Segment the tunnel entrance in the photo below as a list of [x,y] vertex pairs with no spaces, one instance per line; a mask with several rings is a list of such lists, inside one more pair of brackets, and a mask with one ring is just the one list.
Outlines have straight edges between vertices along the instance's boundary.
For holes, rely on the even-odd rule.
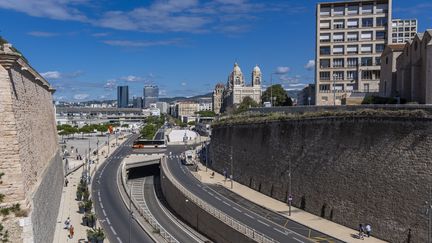
[[148,165],[139,167],[130,168],[128,171],[128,180],[151,176],[159,176],[160,172],[160,168],[159,164],[150,164],[152,165]]

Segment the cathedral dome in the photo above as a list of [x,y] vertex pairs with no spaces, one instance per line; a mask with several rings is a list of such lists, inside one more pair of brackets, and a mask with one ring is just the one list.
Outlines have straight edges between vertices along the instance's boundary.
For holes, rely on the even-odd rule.
[[241,70],[238,64],[236,63],[235,62],[233,71],[237,73],[241,73]]
[[261,72],[260,67],[259,69],[258,65],[256,65],[253,70],[255,72]]

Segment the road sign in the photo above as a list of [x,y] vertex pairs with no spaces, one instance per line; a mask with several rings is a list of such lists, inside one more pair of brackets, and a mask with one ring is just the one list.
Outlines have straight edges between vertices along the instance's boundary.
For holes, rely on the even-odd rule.
[[289,195],[288,200],[288,201],[292,201],[293,199],[292,195]]

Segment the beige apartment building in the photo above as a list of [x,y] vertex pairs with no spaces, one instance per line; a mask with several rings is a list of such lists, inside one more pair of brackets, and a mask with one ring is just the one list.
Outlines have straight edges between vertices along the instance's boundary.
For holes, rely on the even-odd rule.
[[194,101],[180,101],[176,103],[176,116],[182,120],[185,118],[183,117],[195,117],[196,115],[195,113],[199,111],[199,103],[198,103]]
[[380,77],[380,56],[391,37],[392,5],[392,0],[356,0],[352,1],[319,3],[317,6],[316,55],[316,105],[339,105],[349,103],[349,99],[360,100],[365,96],[378,93]]
[[393,19],[392,22],[392,43],[404,43],[413,39],[417,32],[418,28],[418,23],[416,19]]

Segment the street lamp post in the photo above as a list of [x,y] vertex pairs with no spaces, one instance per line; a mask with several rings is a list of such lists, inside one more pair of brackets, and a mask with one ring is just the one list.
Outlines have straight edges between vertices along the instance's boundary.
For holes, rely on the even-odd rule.
[[99,139],[97,139],[97,146],[96,150],[97,154],[97,164],[99,161]]
[[271,107],[273,107],[273,100],[272,89],[273,83],[272,82],[272,78],[274,73],[271,73],[270,84],[270,91],[271,95],[270,100]]
[[336,106],[336,88],[335,83],[336,85],[336,80],[337,74],[334,73],[333,76],[333,92],[334,96],[333,94],[334,98],[333,96],[334,100],[334,106]]
[[292,201],[293,197],[292,199],[291,183],[291,161],[289,158],[289,174],[288,172],[289,180],[289,187],[288,189],[289,193],[288,191],[289,196],[288,196],[289,212],[289,216],[291,216],[291,207]]
[[206,150],[206,156],[205,159],[206,157],[205,163],[206,161],[206,173],[208,170],[208,153],[209,143],[206,143],[206,148],[205,146]]
[[231,168],[230,178],[231,184],[231,189],[233,189],[233,150],[231,145],[231,155],[230,153]]

